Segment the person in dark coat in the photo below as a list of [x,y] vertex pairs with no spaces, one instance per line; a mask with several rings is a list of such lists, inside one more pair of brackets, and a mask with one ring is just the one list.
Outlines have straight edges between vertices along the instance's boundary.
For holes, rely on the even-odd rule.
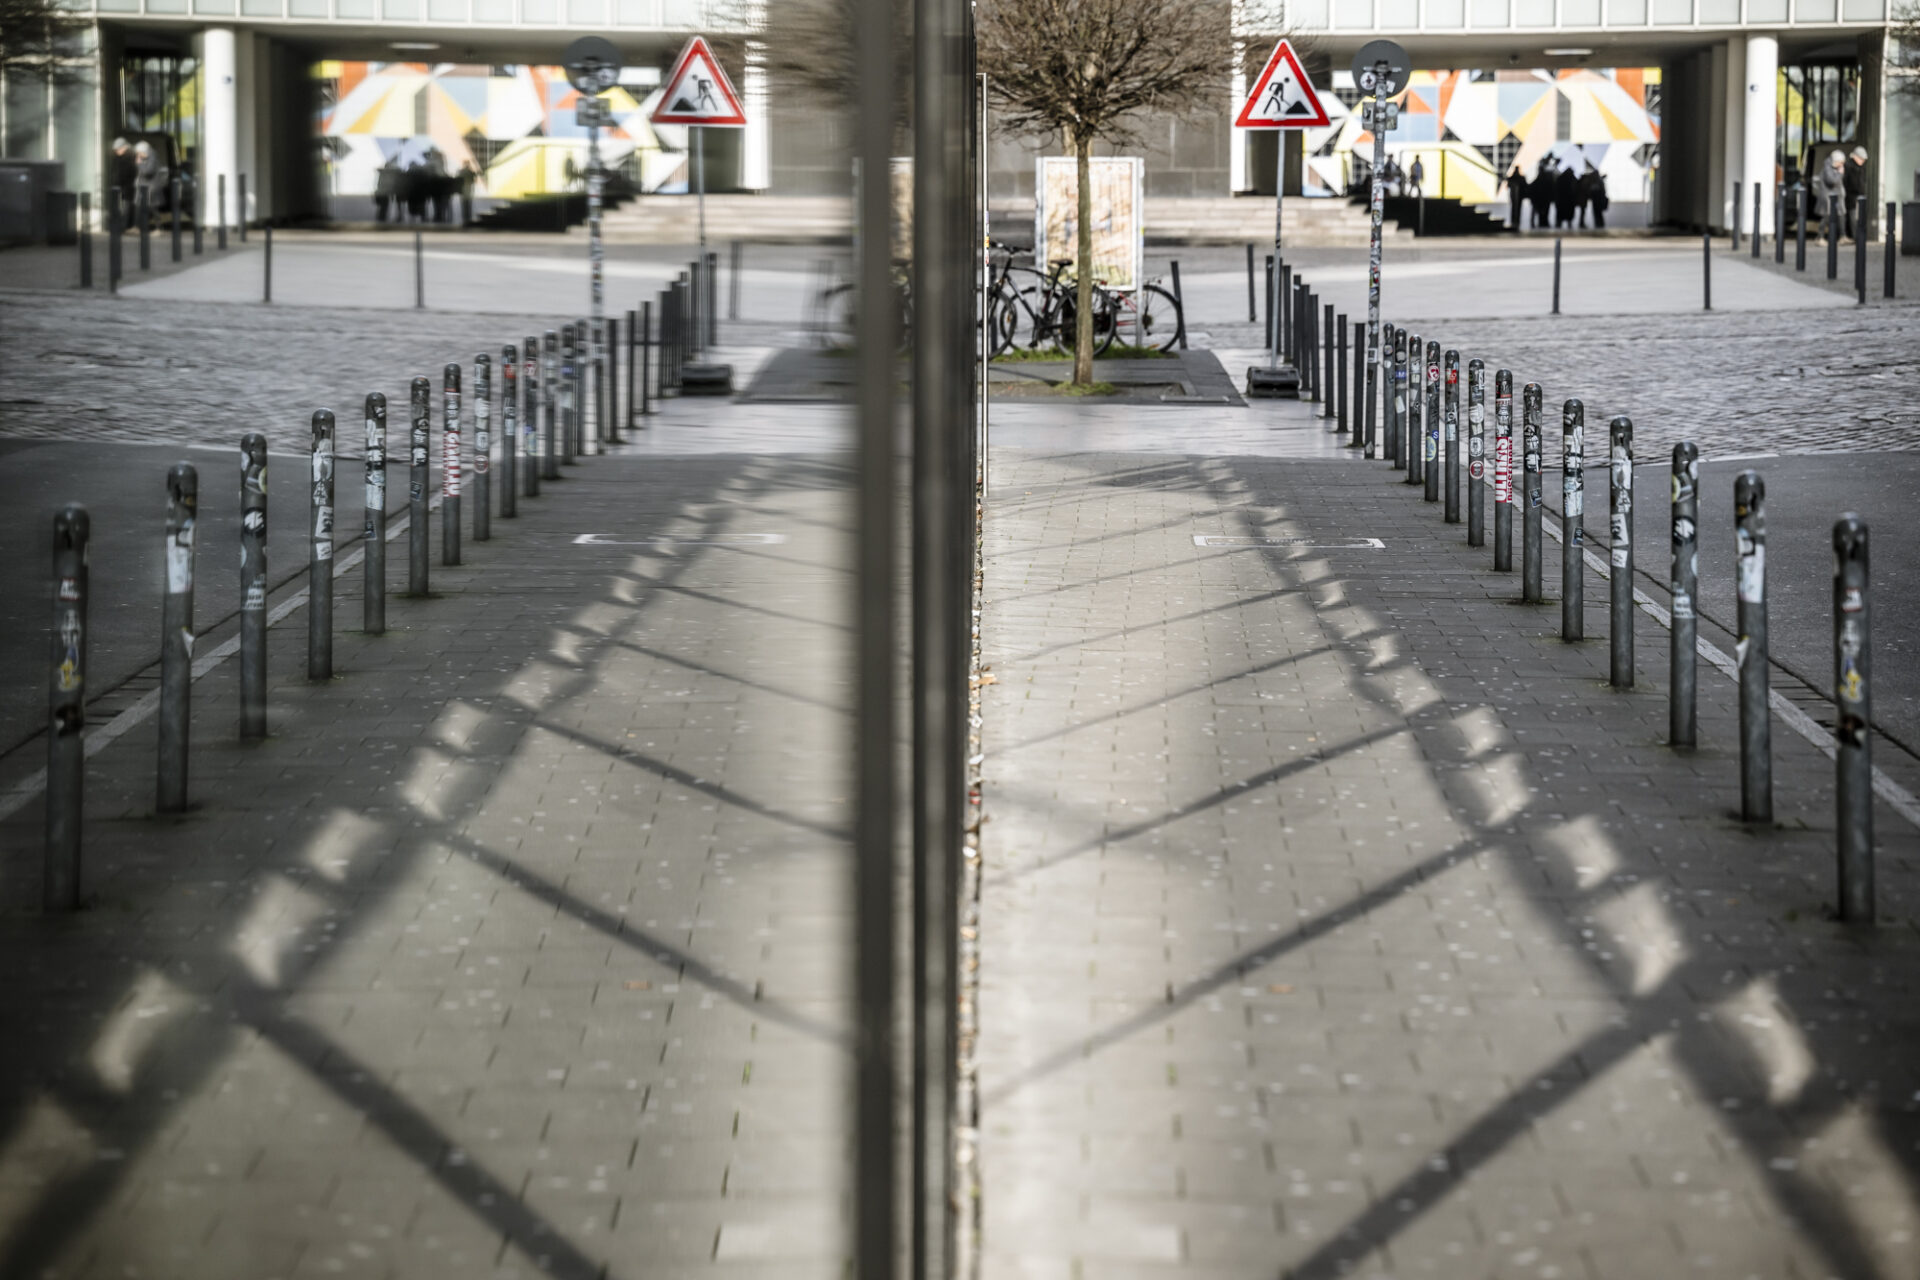
[[1847,235],[1857,241],[1864,233],[1864,228],[1855,227],[1855,217],[1859,200],[1866,193],[1865,170],[1868,154],[1866,147],[1856,145],[1849,154],[1844,169],[1843,188],[1846,205],[1845,212]]
[[415,223],[423,223],[427,220],[428,176],[423,165],[417,160],[408,165],[403,175],[402,184],[408,218]]
[[1558,227],[1568,228],[1573,224],[1578,195],[1578,182],[1570,164],[1560,168],[1554,179],[1554,199]]
[[1508,226],[1509,231],[1516,234],[1520,232],[1522,225],[1523,208],[1527,194],[1528,182],[1520,165],[1515,163],[1505,179],[1510,207]]
[[138,166],[137,160],[127,139],[123,137],[115,137],[112,146],[112,163],[110,179],[113,191],[119,202],[123,217],[123,226],[131,222],[130,211],[134,200]]
[[1533,179],[1528,185],[1528,196],[1533,208],[1533,225],[1537,228],[1543,228],[1549,225],[1549,216],[1554,189],[1554,159],[1550,154],[1541,159]]
[[405,217],[400,207],[400,199],[403,182],[403,176],[396,159],[389,159],[377,172],[375,189],[373,197],[379,223],[385,223],[388,219],[389,205],[393,206],[396,221],[404,221]]
[[1605,226],[1604,215],[1609,202],[1604,179],[1590,162],[1578,181],[1577,196],[1582,215],[1588,219],[1588,224],[1597,229]]

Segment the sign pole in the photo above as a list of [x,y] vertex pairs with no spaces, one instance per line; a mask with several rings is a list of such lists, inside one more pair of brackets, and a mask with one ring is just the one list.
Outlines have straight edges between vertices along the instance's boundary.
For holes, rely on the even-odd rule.
[[[591,273],[591,323],[592,361],[596,376],[594,383],[597,397],[604,394],[605,329],[604,322],[604,250],[602,238],[602,206],[603,182],[600,159],[598,110],[589,126],[588,209]],[[606,419],[605,406],[597,398],[594,408],[596,422],[604,423]]]
[[707,243],[705,213],[704,154],[701,126],[693,124],[689,130],[693,150],[694,168],[696,178],[699,246],[704,262],[704,251]]
[[1280,265],[1283,260],[1282,239],[1285,174],[1285,131],[1275,129],[1276,149],[1276,197],[1275,208],[1274,269],[1269,283],[1272,290],[1268,326],[1271,343],[1269,354],[1269,368],[1278,368],[1281,340],[1281,326],[1279,320],[1283,303]]
[[[1382,179],[1385,154],[1385,101],[1377,96],[1374,101],[1373,158],[1370,180],[1370,234],[1368,288],[1368,351],[1367,396],[1370,415],[1377,387],[1381,384],[1380,312],[1384,185]],[[1366,436],[1365,457],[1374,458],[1375,444],[1374,435],[1370,432]]]

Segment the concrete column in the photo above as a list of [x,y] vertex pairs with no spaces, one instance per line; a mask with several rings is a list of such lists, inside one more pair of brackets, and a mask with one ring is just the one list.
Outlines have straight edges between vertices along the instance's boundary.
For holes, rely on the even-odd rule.
[[[1247,148],[1251,131],[1230,126],[1229,161],[1229,190],[1236,194],[1251,190]],[[1247,79],[1242,63],[1244,56],[1244,42],[1233,41],[1233,71],[1231,77],[1229,100],[1229,111],[1237,115],[1247,89]]]
[[1725,160],[1719,199],[1723,209],[1722,222],[1729,225],[1734,215],[1733,184],[1741,184],[1739,207],[1743,233],[1751,228],[1751,179],[1745,177],[1745,137],[1744,128],[1746,93],[1745,80],[1746,56],[1745,40],[1738,38],[1728,40],[1725,47],[1724,130],[1717,143]]
[[[229,225],[237,223],[238,121],[238,76],[235,30],[230,27],[207,27],[202,34],[203,58],[203,155],[201,161],[201,216],[206,225],[215,225],[223,216]],[[221,176],[226,177],[227,209],[223,212],[216,208]]]
[[1706,101],[1707,109],[1702,147],[1705,158],[1706,190],[1702,217],[1709,228],[1717,231],[1726,229],[1729,221],[1730,192],[1726,179],[1730,155],[1723,146],[1726,128],[1729,75],[1728,51],[1725,44],[1717,44],[1711,47],[1707,61]]
[[1771,235],[1776,177],[1776,124],[1778,65],[1778,40],[1770,35],[1752,35],[1745,38],[1745,60],[1744,75],[1746,90],[1743,114],[1744,141],[1742,175],[1749,188],[1754,181],[1762,184],[1761,220],[1763,228]]
[[741,187],[750,190],[765,190],[771,186],[770,169],[769,101],[764,63],[764,46],[756,41],[749,41],[747,48],[743,92],[747,123],[742,140]]

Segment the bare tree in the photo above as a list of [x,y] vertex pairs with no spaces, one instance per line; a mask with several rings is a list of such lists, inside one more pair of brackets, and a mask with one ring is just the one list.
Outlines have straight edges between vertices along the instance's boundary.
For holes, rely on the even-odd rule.
[[53,0],[0,0],[0,70],[14,77],[35,78],[58,84],[82,83],[90,79],[85,38],[92,22],[71,12]]
[[1906,3],[1895,7],[1888,33],[1886,68],[1893,92],[1907,96],[1920,97],[1920,3]]
[[997,123],[1015,131],[1059,135],[1075,155],[1077,174],[1077,262],[1073,383],[1092,382],[1092,248],[1090,163],[1094,142],[1129,143],[1144,112],[1183,115],[1224,108],[1224,88],[1234,57],[1233,7],[1229,0],[978,0],[975,11],[978,58],[997,106]]

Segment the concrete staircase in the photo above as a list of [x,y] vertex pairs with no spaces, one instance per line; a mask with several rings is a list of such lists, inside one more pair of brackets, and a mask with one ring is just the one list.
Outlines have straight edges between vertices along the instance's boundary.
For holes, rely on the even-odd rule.
[[[1147,201],[1146,239],[1149,244],[1195,244],[1270,243],[1273,236],[1275,211],[1273,197],[1246,196],[1226,198],[1149,197]],[[1283,232],[1284,243],[1299,247],[1365,246],[1369,240],[1370,226],[1367,212],[1342,200],[1327,198],[1290,198],[1285,202]],[[1411,235],[1389,227],[1385,230],[1389,240]]]
[[[817,243],[850,238],[850,201],[842,197],[727,194],[706,196],[706,229],[709,243],[738,239],[754,243]],[[690,195],[640,195],[621,208],[603,213],[603,234],[609,242],[636,244],[692,244],[698,241],[698,199]],[[584,229],[577,228],[571,234],[584,237]]]

